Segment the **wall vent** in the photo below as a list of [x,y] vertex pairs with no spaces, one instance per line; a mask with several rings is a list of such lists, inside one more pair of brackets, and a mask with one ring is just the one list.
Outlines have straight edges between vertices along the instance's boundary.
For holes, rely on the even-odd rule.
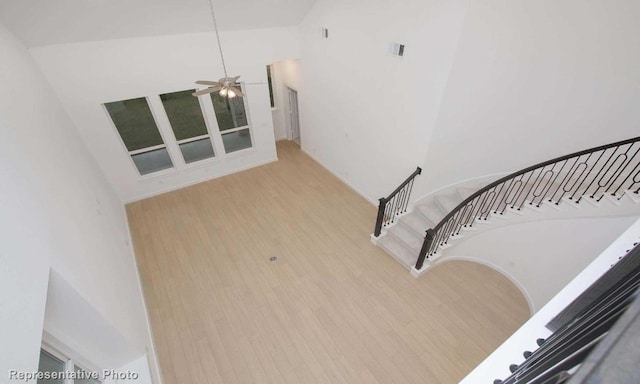
[[401,57],[404,56],[405,46],[404,44],[396,43],[390,43],[389,49],[389,53],[395,56]]
[[328,35],[329,33],[327,28],[322,28],[321,31],[321,37],[327,39],[328,39]]

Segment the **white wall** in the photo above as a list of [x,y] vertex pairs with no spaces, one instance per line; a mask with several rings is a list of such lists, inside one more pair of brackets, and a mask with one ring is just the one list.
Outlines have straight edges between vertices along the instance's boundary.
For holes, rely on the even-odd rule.
[[533,351],[538,348],[536,338],[547,338],[552,333],[544,326],[609,269],[613,265],[636,243],[640,240],[640,220],[637,220],[566,286],[556,295],[539,311],[468,375],[462,380],[461,384],[491,383],[496,379],[504,379],[510,375],[509,364],[521,364],[524,359],[522,353],[526,350]]
[[486,231],[463,241],[447,251],[446,258],[472,260],[489,265],[502,272],[518,285],[526,296],[533,313],[537,312],[542,307],[565,286],[636,220],[638,216],[609,218],[587,218],[548,220],[513,224]]
[[[640,27],[636,21],[640,13],[640,3],[633,0],[542,1],[508,0],[410,1],[318,0],[302,24],[302,75],[305,86],[300,94],[303,131],[303,149],[371,200],[386,195],[419,165],[425,170],[414,188],[415,199],[441,186],[482,175],[509,172],[567,153],[638,135],[637,122],[640,115],[640,50]],[[402,59],[390,57],[385,51],[390,41],[406,43],[406,56]],[[329,39],[320,39],[320,27],[329,28]]]
[[471,0],[434,133],[424,165],[425,170],[417,188],[417,196],[440,186],[479,175],[518,170],[532,164],[583,149],[637,136],[640,113],[640,26],[637,21],[640,14],[640,3],[635,0],[569,0],[565,1],[487,0]]
[[272,109],[272,116],[275,140],[280,140],[287,139],[286,117],[284,111],[284,104],[286,100],[286,94],[284,91],[285,88],[282,80],[283,74],[282,74],[280,62],[270,63],[271,69],[272,87],[274,99],[274,106]]
[[[0,223],[0,325],[0,371],[4,376],[9,369],[36,371],[43,328],[49,271],[53,270],[137,351],[151,350],[151,342],[132,252],[128,243],[128,234],[123,206],[78,135],[73,124],[27,51],[4,27],[0,25],[0,159],[0,201],[2,216]],[[72,326],[61,330],[70,335],[74,330]]]
[[221,38],[229,75],[241,75],[246,87],[254,149],[242,155],[230,155],[223,159],[221,147],[216,148],[219,159],[193,167],[185,167],[167,120],[159,119],[158,124],[177,169],[168,175],[141,180],[102,106],[106,102],[146,96],[195,88],[195,80],[215,80],[224,77],[214,34],[210,33],[190,34],[116,40],[74,44],[57,45],[33,48],[31,52],[77,127],[88,148],[95,157],[110,183],[123,201],[131,201],[276,160],[273,129],[265,66],[271,62],[298,56],[298,40],[295,28],[276,28],[260,30],[221,32]]
[[[301,118],[302,148],[371,201],[389,193],[424,161],[464,18],[467,0],[412,0],[397,2],[382,0],[318,0],[301,25],[302,39],[301,76],[303,86],[299,93]],[[388,55],[388,46],[392,41],[406,44],[405,57],[399,58]],[[321,27],[329,28],[329,39],[321,39]]]

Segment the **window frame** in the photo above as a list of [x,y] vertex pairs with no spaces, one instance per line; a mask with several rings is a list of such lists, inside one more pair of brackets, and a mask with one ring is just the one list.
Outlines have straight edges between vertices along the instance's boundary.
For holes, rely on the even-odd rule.
[[[165,176],[176,172],[176,163],[167,144],[167,141],[158,123],[157,115],[148,96],[143,96],[141,97],[134,97],[127,99],[103,102],[101,106],[116,135],[129,159],[131,165],[141,180],[153,179],[159,176]],[[143,98],[147,104],[159,134],[163,142],[163,144],[131,151],[129,151],[121,135],[106,106],[107,103],[133,99],[137,99],[139,98]],[[165,148],[172,164],[172,167],[145,174],[141,173],[132,157],[134,156],[143,153]]]
[[[195,89],[190,87],[180,90],[161,92],[156,94],[111,101],[105,101],[100,104],[102,109],[129,160],[129,164],[134,170],[138,182],[143,183],[152,182],[178,173],[182,171],[189,171],[193,169],[212,166],[219,162],[223,162],[227,157],[232,158],[245,155],[256,150],[256,141],[249,104],[249,98],[245,82],[238,83],[244,94],[242,101],[247,124],[242,126],[221,131],[218,121],[213,101],[208,93],[197,97],[207,132],[206,134],[185,139],[177,140],[176,136],[168,116],[160,95]],[[163,143],[155,146],[129,151],[122,137],[105,104],[112,102],[122,101],[132,99],[144,99],[148,106],[155,124]],[[132,156],[165,148],[171,162],[171,167],[142,175]],[[209,139],[214,152],[212,157],[187,163],[179,145],[204,139]],[[231,152],[227,152],[223,138],[224,134],[230,134],[248,129],[252,146]]]
[[[249,107],[248,94],[245,82],[239,82],[240,88],[244,95],[241,99],[242,99],[247,122],[247,125],[221,131],[219,125],[213,101],[209,94],[200,96],[197,98],[206,98],[206,99],[210,106],[212,115],[210,117],[217,130],[221,148],[221,152],[223,158],[230,157],[235,157],[248,152],[255,150],[255,137],[253,129],[253,125]],[[233,133],[248,128],[251,139],[251,147],[245,148],[237,151],[227,152],[225,146],[224,147],[223,135]]]
[[[200,97],[196,97],[196,99],[199,104],[200,109],[207,132],[207,134],[180,140],[177,139],[177,137],[163,103],[161,95],[165,94],[189,91],[196,91],[195,87],[190,89],[159,93],[157,96],[168,125],[169,129],[179,151],[182,159],[182,164],[186,170],[187,169],[211,163],[217,161],[220,153],[213,138],[209,120],[206,113]],[[212,146],[213,152],[213,156],[211,157],[191,162],[186,161],[179,145],[187,143],[204,139],[204,138],[208,138]],[[150,105],[153,114],[153,107],[150,103]]]
[[[270,92],[270,102],[271,100],[271,95],[273,99],[273,105],[271,105],[271,111],[275,111],[279,110],[277,95],[275,90],[276,78],[274,68],[274,63],[271,64],[267,64],[267,85]],[[269,81],[269,76],[270,78],[271,81]]]
[[[77,368],[83,370],[87,372],[96,372],[100,373],[100,370],[93,368],[87,368],[89,364],[78,363],[78,362],[64,353],[59,349],[54,346],[50,343],[43,341],[40,348],[42,350],[64,363],[64,372],[75,372]],[[75,379],[69,378],[64,380],[64,384],[75,384]],[[98,383],[104,384],[102,379],[98,379]]]

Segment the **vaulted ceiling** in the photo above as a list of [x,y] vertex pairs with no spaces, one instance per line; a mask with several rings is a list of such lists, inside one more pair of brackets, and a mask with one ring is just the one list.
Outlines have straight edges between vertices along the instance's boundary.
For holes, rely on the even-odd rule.
[[[0,0],[0,21],[29,47],[66,43],[173,34],[212,31],[208,0]],[[213,0],[220,30],[253,29],[297,25],[311,7],[315,0]]]

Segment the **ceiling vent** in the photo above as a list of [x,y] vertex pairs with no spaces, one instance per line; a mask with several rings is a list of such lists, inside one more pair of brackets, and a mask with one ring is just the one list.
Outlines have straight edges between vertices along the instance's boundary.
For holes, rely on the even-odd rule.
[[396,43],[390,43],[389,48],[389,53],[394,56],[400,57],[404,57],[405,46],[404,44]]
[[321,31],[321,37],[327,39],[328,39],[328,29],[326,28],[322,28]]

